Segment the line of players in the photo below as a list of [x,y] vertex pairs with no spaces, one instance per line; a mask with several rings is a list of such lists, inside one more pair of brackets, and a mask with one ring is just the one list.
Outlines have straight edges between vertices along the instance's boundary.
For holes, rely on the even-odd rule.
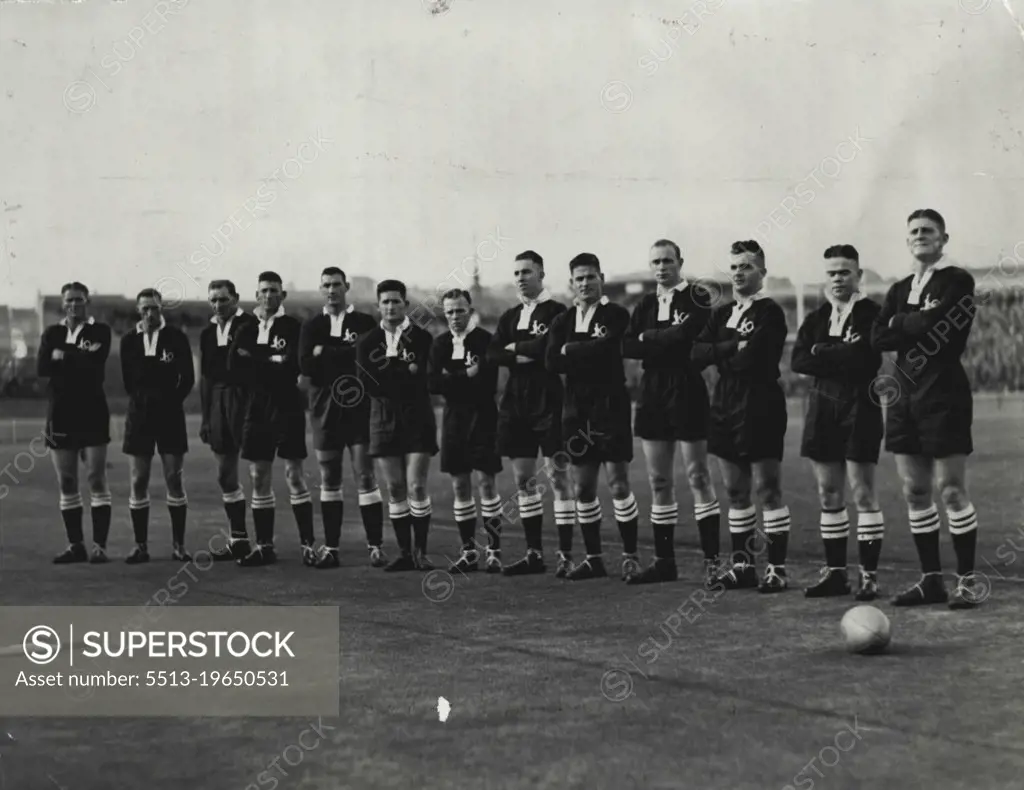
[[[347,276],[335,266],[322,271],[323,311],[303,324],[285,313],[281,278],[271,271],[259,274],[254,315],[243,313],[231,281],[211,281],[208,298],[215,314],[201,336],[202,441],[215,453],[231,541],[213,557],[249,568],[276,562],[272,461],[282,458],[304,564],[322,569],[339,567],[344,451],[349,451],[371,563],[392,572],[432,569],[426,550],[432,509],[427,482],[432,458],[440,450],[442,472],[451,476],[462,552],[450,571],[479,569],[474,471],[487,543],[484,570],[512,576],[545,572],[538,452],[552,481],[558,545],[555,575],[573,581],[605,577],[598,484],[603,467],[622,544],[622,577],[629,585],[677,580],[674,544],[678,510],[674,488],[675,447],[680,445],[702,550],[706,588],[787,590],[786,560],[790,521],[779,478],[788,413],[778,371],[788,332],[783,309],[763,292],[765,253],[755,241],[736,241],[729,252],[734,301],[719,307],[715,285],[685,279],[679,245],[663,238],[650,248],[650,266],[658,287],[629,312],[604,296],[600,261],[587,252],[568,265],[575,302],[567,309],[544,289],[544,260],[532,250],[518,254],[513,271],[521,303],[503,314],[493,335],[477,325],[469,293],[455,288],[443,295],[448,332],[436,338],[410,321],[405,284],[387,279],[377,286],[380,322],[346,304]],[[859,292],[860,256],[851,245],[830,246],[824,257],[827,302],[805,318],[792,351],[792,370],[813,377],[800,454],[812,460],[820,498],[825,567],[807,597],[849,595],[847,483],[857,511],[860,601],[878,598],[877,568],[885,527],[873,484],[884,427],[874,387],[883,351],[895,351],[900,395],[887,411],[886,448],[896,456],[923,576],[892,600],[898,606],[938,603],[969,609],[980,601],[973,567],[978,520],[965,488],[966,457],[971,453],[971,390],[960,360],[975,314],[973,278],[943,255],[948,236],[939,212],[925,208],[909,215],[907,241],[916,269],[891,288],[882,306]],[[105,562],[111,503],[104,474],[110,423],[102,380],[112,332],[87,315],[87,287],[73,282],[62,289],[66,320],[45,330],[38,371],[50,379],[47,435],[61,487],[60,505],[70,545],[54,562]],[[181,472],[188,443],[182,403],[195,384],[189,340],[163,319],[160,293],[148,288],[138,295],[139,324],[121,339],[121,373],[130,398],[123,448],[131,464],[130,512],[136,545],[126,562],[148,562],[149,479],[154,451],[162,457],[175,560],[189,560],[184,544],[187,503]],[[501,567],[502,503],[494,482],[503,456],[511,460],[527,547],[525,557]],[[628,482],[634,432],[641,439],[652,492],[653,563],[642,569],[637,548],[638,508]],[[320,472],[324,546],[315,548],[313,504],[303,473],[307,408]],[[957,561],[956,585],[951,598],[942,580],[935,486],[943,499]],[[708,469],[708,454],[718,459],[727,495],[731,561],[720,561],[720,508]],[[78,459],[80,452],[88,467],[94,547],[90,558],[84,545]],[[389,561],[383,549],[383,504],[373,463],[384,480],[399,556]],[[625,381],[623,358],[644,361],[635,419]],[[250,462],[254,542],[249,539],[238,458]],[[767,569],[757,579],[755,535],[766,543]],[[440,449],[431,395],[445,400]],[[713,365],[719,376],[710,401],[701,371]],[[582,531],[585,559],[573,563],[575,523]],[[496,405],[498,367],[508,367],[508,382]]]

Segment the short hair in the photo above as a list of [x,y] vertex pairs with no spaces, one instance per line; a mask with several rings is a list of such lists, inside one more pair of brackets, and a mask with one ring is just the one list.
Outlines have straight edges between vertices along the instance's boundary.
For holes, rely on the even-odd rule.
[[908,226],[914,219],[925,219],[930,220],[939,226],[940,231],[944,234],[946,231],[946,224],[942,215],[936,210],[929,208],[914,210],[907,219]]
[[599,273],[601,271],[600,262],[597,256],[591,253],[580,253],[571,260],[569,264],[570,273],[577,267],[587,266],[596,268]]
[[378,301],[382,293],[389,292],[399,292],[403,300],[407,300],[407,292],[406,285],[401,281],[394,279],[390,279],[379,282],[376,288],[376,292]]
[[60,293],[62,297],[67,292],[73,290],[82,292],[88,299],[89,295],[89,289],[82,283],[77,281],[73,281],[62,285]]
[[652,244],[651,248],[666,246],[672,248],[675,252],[677,259],[678,260],[682,261],[681,249],[678,244],[671,240],[665,239],[659,239]]
[[267,282],[276,283],[283,286],[283,280],[278,273],[271,271],[264,271],[258,275],[257,282]]
[[156,299],[162,303],[162,294],[157,290],[153,288],[147,288],[140,291],[137,295],[136,300],[137,302],[143,298],[152,298]]
[[515,261],[519,261],[524,260],[532,262],[536,264],[543,269],[544,267],[544,262],[542,257],[536,252],[532,250],[527,250],[520,253],[516,256]]
[[208,286],[208,291],[217,290],[223,288],[227,289],[229,293],[232,297],[238,297],[238,293],[234,284],[231,280],[223,279],[216,280],[212,280]]
[[330,266],[323,269],[321,273],[321,279],[325,276],[329,276],[340,275],[347,283],[347,277],[344,271],[338,267],[334,266]]
[[442,302],[447,299],[455,300],[461,298],[466,300],[469,305],[472,305],[472,301],[470,293],[467,290],[455,288],[447,291],[442,295]]
[[845,244],[831,246],[824,251],[824,259],[839,258],[843,258],[856,261],[859,265],[859,254],[857,250],[853,245]]
[[755,255],[763,267],[765,264],[765,254],[760,244],[755,240],[734,241],[731,246],[731,255],[741,255],[745,253],[749,253]]

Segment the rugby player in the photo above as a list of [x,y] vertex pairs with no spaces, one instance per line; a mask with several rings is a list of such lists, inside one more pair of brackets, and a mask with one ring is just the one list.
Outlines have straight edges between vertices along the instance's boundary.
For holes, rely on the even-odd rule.
[[576,296],[574,306],[555,317],[549,332],[546,362],[548,370],[566,376],[561,436],[566,437],[566,448],[572,460],[576,512],[585,545],[586,559],[568,572],[565,578],[572,581],[606,577],[600,530],[602,514],[597,488],[600,469],[604,468],[623,547],[622,579],[627,579],[640,570],[637,560],[637,506],[629,484],[629,465],[633,457],[631,421],[632,403],[626,386],[622,352],[622,340],[630,321],[629,311],[602,295],[604,278],[598,257],[590,253],[580,253],[569,264],[571,284]]
[[501,501],[497,493],[495,476],[503,467],[496,448],[497,413],[496,396],[498,369],[486,359],[492,333],[479,327],[469,291],[453,289],[442,295],[442,306],[450,331],[433,340],[427,381],[431,392],[443,396],[445,401],[441,434],[441,471],[451,476],[454,496],[454,518],[459,531],[462,546],[460,558],[448,569],[452,573],[478,570],[480,555],[476,540],[477,508],[472,488],[472,473],[477,472],[481,513],[488,538],[485,565],[487,573],[501,572],[500,551]]
[[522,303],[502,314],[488,352],[488,359],[494,364],[509,367],[509,375],[499,404],[498,449],[500,455],[511,459],[527,547],[526,555],[520,560],[504,567],[503,573],[510,576],[544,573],[546,568],[543,556],[542,525],[543,516],[542,489],[537,485],[536,462],[538,449],[544,459],[554,491],[554,513],[559,536],[559,555],[556,576],[563,577],[572,569],[571,554],[573,533],[575,526],[575,506],[571,497],[567,464],[560,468],[552,459],[562,450],[561,424],[563,389],[559,375],[547,370],[544,363],[548,331],[555,318],[566,311],[566,306],[553,300],[544,285],[544,265],[542,257],[531,249],[517,255],[514,265],[514,277]]
[[[110,327],[89,316],[89,290],[80,281],[62,285],[61,293],[65,319],[47,328],[41,338],[37,364],[38,376],[49,379],[47,386],[48,402],[44,442],[50,450],[60,492],[59,504],[69,546],[52,560],[57,564],[84,562],[103,563],[108,561],[106,546],[111,520],[111,499],[106,476],[107,446],[110,442],[109,411],[104,391],[105,365],[111,349],[112,335]],[[93,543],[91,558],[84,545],[83,524],[83,503],[79,488],[79,453],[84,453],[89,488]]]
[[[973,609],[986,594],[974,574],[978,519],[966,487],[966,462],[973,450],[972,435],[973,400],[969,381],[961,362],[975,316],[975,283],[971,274],[948,259],[943,252],[949,238],[943,216],[933,209],[918,209],[908,216],[907,244],[914,261],[914,273],[891,286],[874,326],[873,345],[879,351],[897,351],[895,380],[887,388],[885,446],[895,457],[908,509],[910,525],[922,568],[921,580],[892,599],[896,607],[948,602],[951,609]],[[942,577],[939,544],[940,521],[932,496],[937,487],[945,508],[957,562],[956,583],[952,596],[948,596]]]
[[430,460],[438,452],[436,420],[427,384],[427,371],[432,341],[430,333],[412,323],[406,314],[408,303],[406,286],[398,280],[383,280],[376,288],[381,319],[380,325],[365,333],[357,342],[357,364],[359,380],[363,389],[371,398],[369,455],[378,461],[389,494],[389,512],[400,553],[384,570],[390,572],[434,569],[426,553],[432,506],[428,486]]
[[805,590],[805,596],[814,598],[847,595],[851,590],[847,575],[847,543],[850,527],[845,497],[848,479],[858,514],[857,532],[860,567],[857,600],[868,601],[878,598],[877,568],[884,534],[884,524],[875,489],[875,476],[883,430],[881,410],[872,387],[882,359],[871,345],[871,331],[881,306],[859,291],[861,272],[858,250],[851,245],[835,245],[825,250],[824,261],[826,303],[806,316],[792,350],[791,368],[794,372],[813,377],[802,436],[801,455],[811,460],[821,506],[820,531],[826,560],[819,582]]
[[719,375],[712,398],[708,451],[718,458],[729,501],[729,523],[732,546],[732,567],[717,579],[724,589],[758,588],[753,549],[757,512],[750,498],[754,489],[762,507],[763,528],[769,562],[759,590],[763,593],[781,592],[789,587],[785,567],[790,526],[790,511],[782,502],[780,474],[787,420],[786,399],[779,382],[779,366],[788,333],[783,309],[762,291],[766,267],[764,251],[756,241],[737,241],[732,245],[730,265],[735,303],[714,310],[710,321],[693,346],[693,358],[700,368],[716,365]]
[[652,494],[651,520],[655,544],[655,560],[648,568],[627,580],[631,585],[671,581],[678,579],[673,539],[678,515],[674,478],[675,448],[678,441],[694,501],[694,513],[704,558],[704,585],[713,586],[720,572],[720,509],[708,467],[707,452],[709,405],[707,386],[691,359],[692,343],[709,321],[715,290],[682,277],[683,260],[677,243],[663,238],[651,245],[650,266],[657,284],[656,293],[646,294],[634,308],[623,345],[624,357],[643,360],[643,371],[633,431],[641,438]]
[[255,321],[249,322],[237,332],[229,353],[229,368],[244,380],[249,393],[243,421],[241,457],[250,463],[253,491],[251,503],[256,545],[250,553],[237,561],[241,567],[257,567],[275,563],[277,558],[274,544],[276,500],[272,485],[274,455],[283,459],[291,506],[298,529],[303,565],[314,566],[317,560],[314,542],[312,502],[305,480],[303,465],[307,455],[303,396],[298,387],[300,321],[286,314],[283,304],[287,296],[278,273],[267,271],[258,276],[256,296]]
[[228,358],[232,341],[241,328],[257,320],[238,306],[239,298],[235,285],[230,280],[212,280],[208,288],[208,299],[213,310],[213,316],[200,335],[201,371],[200,386],[202,413],[200,440],[211,448],[217,463],[217,478],[230,531],[227,545],[210,553],[215,561],[239,560],[251,552],[246,525],[246,498],[238,473],[246,395],[245,383],[235,371],[228,371]]
[[314,446],[321,477],[321,511],[326,540],[315,567],[322,569],[338,568],[340,564],[338,553],[344,512],[343,489],[343,462],[345,449],[349,451],[352,470],[357,484],[359,504],[372,567],[381,567],[387,563],[383,548],[383,506],[373,467],[373,460],[368,456],[370,406],[356,378],[356,344],[359,337],[375,327],[376,322],[370,315],[357,311],[347,302],[346,295],[350,287],[343,269],[331,266],[324,269],[320,278],[320,291],[325,301],[323,311],[303,323],[300,341],[300,366],[302,374],[310,380],[309,407],[313,428]]
[[182,330],[168,325],[162,313],[162,296],[155,288],[141,290],[137,297],[137,309],[141,319],[134,329],[120,339],[120,358],[124,387],[130,398],[126,420],[123,452],[130,457],[131,490],[129,508],[136,545],[125,561],[131,564],[149,562],[148,533],[150,508],[149,489],[153,451],[160,453],[166,487],[166,501],[172,524],[173,560],[188,562],[191,558],[184,548],[187,508],[187,499],[182,480],[183,459],[189,448],[183,402],[195,384],[194,362],[188,337]]

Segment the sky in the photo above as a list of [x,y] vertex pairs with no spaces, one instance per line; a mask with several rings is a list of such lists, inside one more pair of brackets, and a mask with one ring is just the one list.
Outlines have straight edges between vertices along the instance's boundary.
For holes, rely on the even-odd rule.
[[952,257],[985,268],[1024,239],[1024,35],[1010,11],[1024,15],[1024,0],[650,0],[525,0],[499,4],[482,0],[306,0],[295,4],[269,0],[21,3],[0,1],[0,220],[3,224],[2,301],[23,305],[75,278],[99,292],[131,294],[150,286],[200,299],[210,278],[232,278],[245,293],[262,269],[275,269],[298,288],[313,289],[327,264],[378,279],[396,277],[426,288],[467,281],[465,261],[478,253],[483,285],[509,282],[515,254],[534,248],[547,260],[549,280],[568,281],[567,262],[582,250],[598,254],[608,277],[644,270],[650,242],[668,236],[683,246],[686,272],[711,275],[726,266],[731,241],[757,237],[766,249],[769,274],[818,282],[823,249],[835,243],[854,243],[865,265],[888,277],[906,274],[905,218],[914,208],[934,207],[947,217]]

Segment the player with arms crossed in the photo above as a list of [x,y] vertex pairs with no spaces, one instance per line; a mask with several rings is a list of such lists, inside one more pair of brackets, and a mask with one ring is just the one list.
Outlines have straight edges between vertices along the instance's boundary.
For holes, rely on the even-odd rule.
[[298,387],[300,321],[285,313],[283,304],[287,294],[277,273],[268,271],[259,274],[256,296],[255,321],[249,322],[237,332],[229,353],[229,371],[236,372],[244,380],[249,391],[243,423],[241,457],[250,462],[250,474],[253,480],[252,508],[256,545],[248,555],[238,560],[241,567],[257,567],[275,563],[277,558],[274,544],[276,500],[272,485],[274,455],[284,460],[286,481],[299,534],[303,565],[314,566],[317,560],[314,544],[312,504],[302,465],[307,455],[303,396]]
[[357,367],[360,384],[371,397],[369,454],[378,461],[389,494],[389,512],[400,553],[384,570],[390,572],[434,569],[426,554],[432,509],[428,486],[430,460],[437,453],[436,420],[427,384],[427,371],[432,342],[430,333],[412,323],[406,314],[408,305],[406,285],[398,280],[383,280],[376,288],[381,318],[380,325],[363,335],[357,343]]
[[137,297],[137,309],[141,317],[135,329],[122,337],[120,345],[121,368],[125,389],[129,396],[123,450],[130,458],[131,489],[129,507],[136,546],[126,559],[129,564],[149,562],[148,535],[150,507],[149,488],[154,450],[160,453],[166,487],[166,500],[172,526],[173,560],[188,562],[191,558],[184,548],[187,510],[187,499],[183,484],[183,459],[189,448],[183,402],[195,384],[194,362],[188,337],[181,329],[168,326],[162,312],[162,297],[159,291],[151,288],[142,290]]
[[376,327],[375,319],[346,303],[346,295],[350,287],[344,272],[339,267],[326,267],[320,275],[320,291],[325,301],[323,311],[303,323],[300,341],[300,369],[310,382],[309,404],[314,437],[314,447],[321,475],[321,504],[325,543],[316,565],[320,569],[338,568],[340,564],[338,553],[344,512],[343,489],[343,470],[344,450],[348,449],[357,486],[359,503],[372,567],[381,567],[387,563],[382,547],[383,505],[368,450],[370,404],[358,383],[356,372],[356,345],[359,337]]
[[859,291],[861,272],[858,252],[852,245],[835,245],[824,251],[827,302],[808,315],[800,328],[792,351],[791,368],[794,372],[813,377],[802,437],[801,455],[812,462],[821,508],[820,528],[826,563],[819,582],[805,590],[805,596],[815,598],[848,595],[851,590],[847,575],[847,544],[850,528],[845,499],[848,478],[858,515],[857,535],[860,565],[858,600],[869,601],[878,597],[877,568],[885,529],[875,490],[875,475],[883,431],[882,414],[872,389],[881,361],[880,354],[871,347],[871,331],[881,306]]
[[509,368],[509,375],[499,404],[498,447],[500,455],[511,459],[518,495],[519,515],[523,522],[527,551],[522,559],[503,568],[503,573],[510,576],[544,573],[542,529],[543,514],[542,493],[537,487],[536,462],[538,449],[544,459],[554,491],[554,511],[560,547],[556,576],[563,577],[571,570],[571,550],[575,519],[575,506],[569,491],[568,468],[559,468],[551,459],[562,450],[561,422],[563,391],[559,375],[545,369],[546,335],[554,319],[566,311],[565,306],[553,300],[544,286],[544,265],[542,257],[531,249],[517,255],[514,265],[514,277],[522,304],[508,310],[501,316],[488,353],[490,362]]
[[244,382],[235,371],[228,371],[229,353],[233,339],[241,329],[256,320],[238,306],[239,298],[235,285],[230,280],[212,280],[208,288],[208,298],[214,314],[200,335],[201,369],[200,388],[202,412],[200,439],[211,448],[217,463],[217,477],[231,534],[226,546],[210,553],[215,561],[241,560],[251,552],[246,525],[246,497],[239,479],[238,470],[247,393]]
[[719,373],[712,400],[708,451],[718,458],[730,505],[729,518],[733,567],[717,579],[726,590],[758,587],[753,548],[756,524],[756,509],[751,500],[752,489],[756,492],[762,508],[763,527],[768,553],[768,567],[759,588],[762,593],[780,592],[788,588],[785,567],[790,526],[789,508],[782,504],[780,471],[787,420],[786,399],[779,382],[779,365],[788,335],[784,310],[761,291],[766,270],[764,251],[756,241],[739,241],[732,244],[730,265],[735,303],[714,310],[711,319],[693,346],[693,359],[702,368],[715,364]]
[[[111,499],[106,476],[107,446],[110,442],[109,411],[104,391],[105,365],[110,353],[112,338],[111,328],[88,315],[89,291],[83,283],[74,282],[62,285],[61,294],[65,318],[60,322],[47,328],[41,338],[37,364],[38,376],[49,379],[47,387],[48,398],[45,443],[51,450],[60,492],[60,508],[69,546],[52,560],[57,564],[84,562],[103,563],[108,561],[106,546],[111,520]],[[79,457],[83,452],[87,469],[94,548],[90,557],[84,545],[83,524],[83,503],[79,488]]]
[[674,480],[675,446],[679,442],[690,488],[694,497],[694,512],[704,558],[704,584],[710,588],[719,576],[720,510],[708,467],[707,446],[709,403],[706,383],[691,359],[692,343],[708,323],[715,290],[683,278],[681,251],[675,242],[665,239],[656,241],[650,249],[650,266],[657,284],[656,294],[646,294],[635,307],[623,346],[624,357],[643,360],[643,372],[633,431],[641,438],[653,497],[651,515],[655,544],[655,561],[647,568],[627,581],[633,585],[677,580],[678,575],[673,544],[678,512]]
[[602,515],[597,489],[600,470],[604,466],[624,553],[622,578],[627,579],[639,571],[636,552],[638,510],[629,483],[629,465],[633,457],[631,421],[632,403],[626,386],[621,342],[631,319],[627,309],[611,302],[603,294],[604,279],[598,257],[590,253],[580,253],[569,262],[571,284],[576,295],[575,306],[555,318],[548,335],[546,363],[550,371],[564,375],[566,381],[561,433],[566,439],[566,449],[572,459],[576,510],[585,545],[586,559],[568,572],[565,578],[572,581],[606,577],[600,531]]
[[454,289],[443,294],[442,305],[450,331],[433,340],[427,381],[431,392],[443,396],[445,400],[441,436],[441,472],[451,475],[454,497],[454,515],[462,544],[461,555],[448,571],[453,573],[479,570],[479,550],[475,539],[477,514],[472,488],[472,472],[477,471],[481,510],[488,539],[485,568],[488,573],[501,572],[500,551],[501,501],[497,493],[495,476],[503,467],[496,449],[497,414],[496,397],[498,369],[486,359],[492,333],[479,327],[470,294],[466,290]]
[[[914,261],[914,273],[890,287],[874,327],[873,344],[878,351],[897,351],[898,390],[893,402],[887,403],[885,448],[895,456],[909,513],[909,521],[923,572],[921,580],[892,599],[896,607],[948,602],[952,609],[974,608],[985,596],[974,573],[978,519],[966,488],[966,462],[973,449],[971,432],[973,403],[969,381],[960,359],[967,344],[976,309],[974,277],[944,257],[944,249],[949,239],[943,217],[934,209],[920,209],[909,215],[907,244]],[[939,546],[940,521],[933,499],[933,487],[937,487],[944,504],[957,562],[956,586],[950,598],[943,583]]]

